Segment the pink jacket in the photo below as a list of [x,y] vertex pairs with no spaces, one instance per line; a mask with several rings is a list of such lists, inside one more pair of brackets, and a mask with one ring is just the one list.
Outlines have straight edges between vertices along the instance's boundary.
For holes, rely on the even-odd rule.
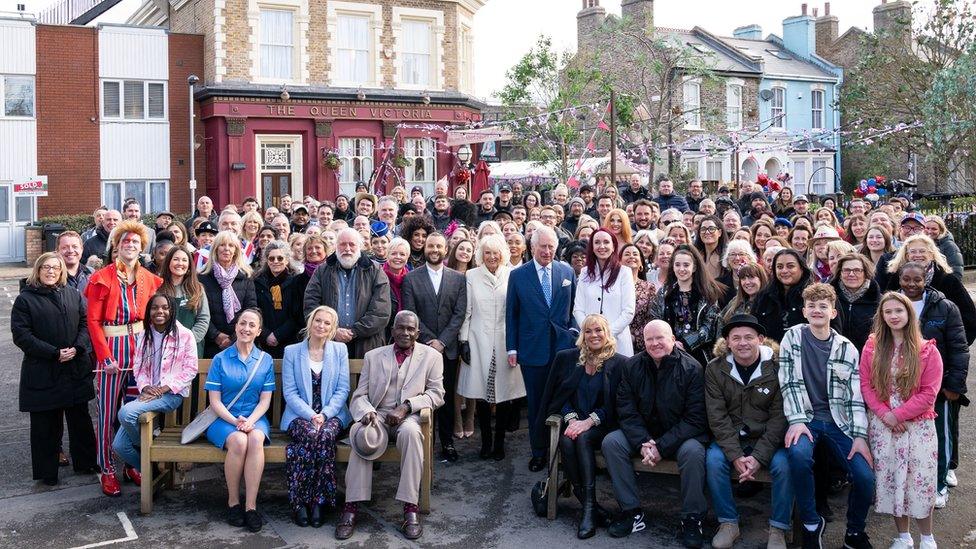
[[[179,394],[185,398],[190,394],[190,386],[198,374],[197,353],[197,345],[192,332],[177,322],[175,326],[177,331],[177,337],[167,335],[163,341],[163,353],[159,384],[168,386],[174,394]],[[145,337],[150,337],[148,330],[137,334],[133,369],[139,392],[152,383],[152,363],[148,360],[143,364],[143,343]]]
[[882,416],[891,410],[900,422],[935,419],[934,403],[941,387],[943,370],[943,362],[934,340],[928,340],[924,342],[920,351],[920,357],[922,369],[918,385],[909,399],[893,410],[888,402],[882,401],[879,394],[871,385],[872,360],[875,348],[875,339],[873,333],[867,341],[862,352],[859,366],[860,372],[861,392],[867,407],[878,416]]

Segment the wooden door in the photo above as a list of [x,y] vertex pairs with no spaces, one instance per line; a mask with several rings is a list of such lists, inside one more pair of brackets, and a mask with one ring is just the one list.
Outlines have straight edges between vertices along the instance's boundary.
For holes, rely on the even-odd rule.
[[290,193],[291,185],[291,174],[287,173],[266,173],[262,175],[262,204],[265,208],[271,206],[279,208],[281,197]]

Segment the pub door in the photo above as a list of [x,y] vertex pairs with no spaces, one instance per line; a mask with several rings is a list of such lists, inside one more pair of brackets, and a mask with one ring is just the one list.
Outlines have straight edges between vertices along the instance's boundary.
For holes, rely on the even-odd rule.
[[261,204],[265,207],[272,206],[276,208],[280,208],[281,197],[291,192],[291,173],[262,173],[262,191]]

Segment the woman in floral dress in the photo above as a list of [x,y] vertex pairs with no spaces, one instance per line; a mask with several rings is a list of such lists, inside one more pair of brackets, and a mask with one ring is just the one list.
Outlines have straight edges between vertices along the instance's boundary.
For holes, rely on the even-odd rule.
[[865,345],[860,362],[861,388],[864,400],[869,410],[869,441],[874,460],[876,480],[875,511],[893,515],[899,534],[890,547],[894,549],[911,549],[914,545],[910,532],[910,519],[914,517],[921,533],[920,549],[936,549],[936,544],[932,532],[932,514],[936,493],[937,463],[937,441],[934,404],[941,385],[943,362],[934,340],[923,341],[912,303],[906,296],[889,291],[881,298],[872,333]]

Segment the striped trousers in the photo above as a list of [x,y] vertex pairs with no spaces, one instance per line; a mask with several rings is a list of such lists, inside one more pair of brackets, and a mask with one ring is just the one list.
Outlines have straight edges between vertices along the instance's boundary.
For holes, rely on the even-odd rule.
[[114,374],[108,374],[104,372],[96,372],[97,402],[98,411],[96,435],[97,449],[97,463],[104,474],[114,474],[113,454],[112,446],[115,436],[115,425],[122,395],[131,375],[131,371],[124,371]]

